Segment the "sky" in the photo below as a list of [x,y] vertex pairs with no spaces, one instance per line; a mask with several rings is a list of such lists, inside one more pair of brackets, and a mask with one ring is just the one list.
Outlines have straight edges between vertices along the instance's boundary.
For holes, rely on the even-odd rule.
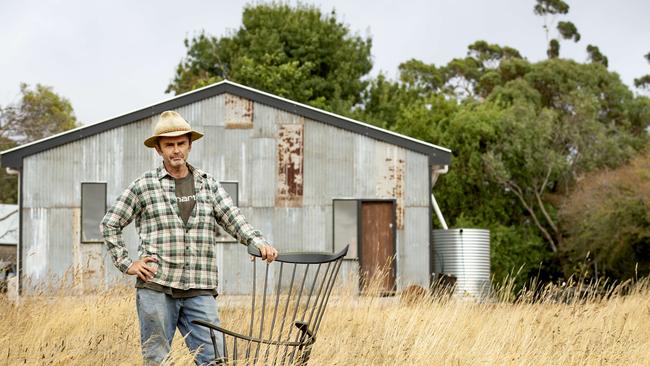
[[[84,124],[94,124],[173,97],[164,93],[186,51],[183,40],[203,30],[210,35],[223,36],[235,31],[240,26],[243,7],[251,1],[217,1],[120,0],[102,1],[72,0],[20,1],[0,0],[0,107],[20,100],[20,82],[48,85],[71,102],[78,120]],[[546,58],[546,37],[542,27],[544,19],[533,14],[534,0],[469,0],[389,1],[313,0],[302,2],[316,5],[325,12],[336,11],[338,19],[348,25],[352,32],[372,38],[373,76],[381,72],[394,79],[399,64],[412,58],[439,65],[466,54],[468,45],[480,39],[518,49],[532,63]],[[650,11],[650,0],[568,0],[571,12],[557,20],[572,20],[583,37],[577,45],[565,40],[561,45],[561,56],[585,63],[587,44],[595,44],[609,59],[609,69],[618,73],[628,86],[632,86],[634,78],[650,73],[650,65],[642,56],[650,51],[650,23],[646,19]]]

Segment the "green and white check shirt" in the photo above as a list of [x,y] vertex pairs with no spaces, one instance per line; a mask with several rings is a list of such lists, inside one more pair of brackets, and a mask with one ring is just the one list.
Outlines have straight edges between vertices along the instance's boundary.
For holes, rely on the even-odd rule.
[[195,190],[195,206],[186,226],[180,216],[175,191],[175,181],[162,165],[156,169],[149,171],[129,185],[108,211],[102,221],[101,228],[106,245],[115,265],[124,274],[132,263],[122,237],[122,229],[134,220],[140,239],[138,250],[140,258],[148,256],[156,259],[158,268],[154,278],[151,282],[178,289],[213,289],[217,287],[218,280],[215,241],[218,231],[218,225],[244,245],[253,244],[259,246],[267,243],[259,231],[254,229],[245,219],[228,194],[212,176],[187,164],[194,178]]

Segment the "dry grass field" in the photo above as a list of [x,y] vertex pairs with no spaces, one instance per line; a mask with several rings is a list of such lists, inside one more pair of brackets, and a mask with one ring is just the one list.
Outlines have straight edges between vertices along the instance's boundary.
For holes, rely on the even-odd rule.
[[[529,291],[515,300],[507,298],[508,290],[498,291],[495,301],[481,303],[447,298],[443,295],[412,299],[352,295],[354,286],[342,286],[331,300],[312,355],[311,365],[650,365],[650,287],[647,280],[634,285],[612,288],[606,293],[589,288],[564,294],[583,294],[559,298],[557,287],[551,286],[536,292]],[[0,365],[141,365],[138,324],[135,311],[134,288],[117,288],[103,293],[72,295],[69,290],[60,290],[56,295],[24,297],[16,304],[0,297]],[[219,300],[222,322],[227,326],[239,318],[241,298],[221,296]],[[185,348],[181,337],[177,332],[169,364],[193,365],[192,356]]]

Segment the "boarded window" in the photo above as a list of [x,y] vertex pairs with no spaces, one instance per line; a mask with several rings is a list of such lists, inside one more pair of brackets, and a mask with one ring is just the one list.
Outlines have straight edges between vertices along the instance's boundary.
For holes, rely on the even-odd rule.
[[346,245],[349,245],[348,253],[345,258],[354,259],[358,259],[357,250],[358,228],[358,218],[359,200],[352,200],[335,199],[333,202],[333,251],[338,252],[343,249]]
[[298,207],[302,205],[303,189],[303,125],[293,124],[279,126],[277,144],[277,179],[276,206],[283,206]]
[[225,96],[225,129],[249,129],[253,128],[253,101],[233,95],[227,94]]
[[95,183],[83,182],[81,185],[81,242],[88,243],[104,242],[99,227],[107,209],[106,204],[107,191],[106,193],[106,183]]
[[[238,181],[221,181],[220,184],[223,188],[230,196],[235,206],[239,207],[238,194]],[[237,240],[230,235],[224,230],[221,228],[218,229],[217,242],[237,242]]]

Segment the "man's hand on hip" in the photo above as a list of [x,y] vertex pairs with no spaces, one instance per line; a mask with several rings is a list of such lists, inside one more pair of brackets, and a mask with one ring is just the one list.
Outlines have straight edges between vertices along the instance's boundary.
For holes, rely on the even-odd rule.
[[273,262],[277,257],[278,255],[278,251],[273,247],[267,244],[263,244],[261,245],[260,245],[258,249],[259,249],[261,254],[261,258],[269,263]]
[[140,260],[134,261],[127,271],[127,274],[132,275],[136,275],[143,281],[147,282],[154,278],[155,272],[156,274],[156,269],[148,267],[147,263],[152,262],[157,262],[157,259],[150,257],[145,257]]

